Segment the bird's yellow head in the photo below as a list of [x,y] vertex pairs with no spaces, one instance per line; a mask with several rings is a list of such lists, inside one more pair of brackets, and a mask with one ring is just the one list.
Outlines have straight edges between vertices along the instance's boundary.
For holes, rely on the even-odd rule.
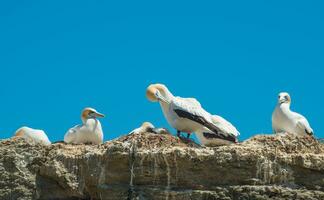
[[23,137],[24,136],[24,132],[23,128],[19,128],[21,129],[18,129],[15,133],[14,137]]
[[149,122],[144,122],[141,126],[141,127],[146,128],[154,128],[153,124]]
[[169,94],[169,92],[166,86],[162,84],[152,84],[147,88],[146,92],[146,96],[149,101],[154,102],[160,101],[167,102],[168,102],[167,97]]
[[29,128],[25,126],[22,127],[17,130],[16,131],[13,137],[13,138],[24,137],[26,132],[26,130],[27,132]]
[[81,116],[82,120],[85,120],[90,118],[94,118],[101,117],[101,118],[105,117],[105,115],[100,113],[94,109],[89,107],[84,109],[83,110]]
[[278,103],[281,104],[287,103],[289,104],[291,103],[291,99],[290,95],[286,92],[281,92],[278,96]]

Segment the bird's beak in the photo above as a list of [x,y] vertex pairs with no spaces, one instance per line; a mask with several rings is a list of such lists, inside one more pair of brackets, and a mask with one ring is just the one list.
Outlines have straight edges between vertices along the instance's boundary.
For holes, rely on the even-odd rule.
[[161,92],[156,91],[155,93],[155,97],[156,97],[158,101],[161,101],[165,103],[169,103],[168,102],[160,93]]
[[97,112],[95,112],[94,115],[96,117],[104,118],[106,116],[104,114]]
[[280,97],[279,100],[280,104],[285,103],[289,103],[290,101],[288,97]]

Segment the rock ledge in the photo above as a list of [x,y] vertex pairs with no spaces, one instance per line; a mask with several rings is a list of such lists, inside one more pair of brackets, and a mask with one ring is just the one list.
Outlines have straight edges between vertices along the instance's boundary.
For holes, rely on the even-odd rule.
[[101,145],[76,145],[56,144],[46,147],[39,145],[30,145],[22,139],[0,141],[0,199],[123,199],[184,199],[250,199],[324,199],[324,145],[307,136],[301,137],[290,135],[258,135],[240,144],[210,148],[191,143],[186,143],[169,134],[139,133],[125,136]]

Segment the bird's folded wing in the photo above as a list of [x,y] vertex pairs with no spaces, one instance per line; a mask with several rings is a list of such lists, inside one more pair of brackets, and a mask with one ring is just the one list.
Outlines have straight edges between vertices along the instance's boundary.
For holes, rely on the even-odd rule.
[[82,126],[78,125],[77,126],[73,126],[75,127],[69,129],[65,135],[64,137],[64,141],[68,143],[74,141],[75,137],[76,137],[76,133],[80,130]]
[[219,133],[223,132],[213,123],[211,119],[211,115],[201,107],[200,103],[198,101],[191,98],[182,98],[178,97],[173,101],[171,103],[171,108],[179,117],[188,119],[204,126],[211,130],[211,131],[216,133],[221,132]]
[[80,130],[82,127],[81,125],[77,125],[73,127],[68,130],[68,133],[74,133]]
[[212,120],[216,126],[217,125],[221,130],[222,128],[223,132],[230,134],[236,137],[240,135],[239,131],[229,122],[225,119],[220,116],[216,115],[213,115],[212,118]]
[[176,98],[182,101],[192,105],[196,107],[200,107],[201,109],[201,105],[200,102],[199,102],[194,98],[184,98],[178,97]]
[[231,134],[227,133],[217,133],[205,131],[206,132],[202,132],[203,136],[208,139],[220,139],[229,141],[233,142],[237,142],[237,137]]
[[38,131],[38,135],[40,139],[46,143],[51,143],[48,138],[48,137],[45,132],[41,130],[36,130]]
[[302,117],[299,119],[298,119],[297,123],[297,127],[301,129],[302,131],[306,131],[304,132],[309,135],[313,135],[313,129],[311,128],[309,123],[306,118]]

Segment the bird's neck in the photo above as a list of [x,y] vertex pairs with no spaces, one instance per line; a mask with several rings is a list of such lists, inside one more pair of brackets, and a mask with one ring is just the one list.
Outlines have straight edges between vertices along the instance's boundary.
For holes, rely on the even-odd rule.
[[164,102],[160,102],[160,105],[162,109],[162,111],[165,117],[168,118],[169,108],[170,110],[170,105],[169,104]]
[[284,112],[290,112],[290,104],[288,103],[283,103],[278,105],[280,109]]
[[168,119],[169,117],[168,112],[169,114],[170,104],[174,99],[175,98],[171,92],[166,88],[163,93],[163,96],[167,102],[160,101],[160,103],[164,116]]
[[164,98],[166,101],[167,102],[161,101],[160,100],[160,104],[164,111],[165,109],[167,110],[169,109],[169,105],[173,100],[175,98],[171,92],[166,88],[165,89],[162,94]]
[[163,92],[163,95],[165,99],[169,102],[171,102],[172,101],[174,97],[172,93],[166,88],[165,89]]
[[86,118],[82,117],[82,121],[83,125],[86,125],[89,119],[90,121],[91,119],[95,121],[96,122],[97,122],[99,121],[95,118]]

